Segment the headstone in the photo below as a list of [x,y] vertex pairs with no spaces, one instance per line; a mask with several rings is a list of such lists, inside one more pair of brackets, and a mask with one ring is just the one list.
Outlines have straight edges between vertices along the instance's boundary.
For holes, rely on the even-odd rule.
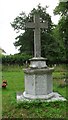
[[41,56],[41,42],[40,37],[41,39],[40,33],[41,35],[40,30],[42,28],[47,28],[48,24],[47,26],[47,22],[41,23],[40,22],[40,18],[38,14],[36,13],[34,16],[34,22],[32,22],[26,23],[25,27],[27,28],[31,28],[34,29],[34,56],[31,60],[30,58],[30,67],[25,69],[24,68],[25,77],[24,75],[25,83],[25,89],[24,93],[20,95],[21,94],[18,94],[17,99],[22,101],[23,100],[41,99],[48,100],[50,99],[51,101],[54,100],[65,100],[64,98],[60,97],[60,95],[56,93],[53,92],[53,88],[52,73],[54,69],[55,68],[49,68],[46,64],[46,59],[42,57]]
[[47,22],[43,22],[43,23],[40,22],[40,18],[38,14],[36,13],[34,16],[34,22],[30,22],[26,23],[25,27],[27,28],[31,28],[34,29],[34,56],[31,60],[30,58],[30,68],[26,69],[24,69],[25,77],[25,92],[23,94],[25,98],[32,99],[47,99],[53,96],[52,89],[53,91],[52,78],[52,74],[53,68],[48,68],[46,64],[46,59],[42,57],[41,56],[41,39],[40,41],[41,36],[40,29],[43,28],[47,28],[48,26]]

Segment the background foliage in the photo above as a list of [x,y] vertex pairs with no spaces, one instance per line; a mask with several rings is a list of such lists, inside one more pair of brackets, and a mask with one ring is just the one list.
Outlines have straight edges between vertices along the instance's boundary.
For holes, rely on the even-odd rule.
[[51,20],[51,16],[46,12],[47,6],[45,8],[41,7],[40,3],[37,8],[38,9],[33,8],[33,9],[28,15],[28,16],[23,12],[18,15],[20,16],[17,16],[11,24],[11,25],[14,29],[17,33],[18,31],[18,37],[17,35],[16,40],[14,44],[15,47],[19,47],[19,54],[12,55],[6,56],[2,56],[2,63],[15,64],[15,63],[18,64],[24,64],[25,61],[28,61],[29,58],[33,57],[34,53],[33,51],[34,47],[34,42],[33,29],[29,29],[25,28],[25,23],[28,22],[33,22],[33,14],[34,16],[35,12],[39,12],[38,13],[41,19],[40,23],[41,22],[48,21],[48,28],[46,29],[41,29],[41,47],[42,57],[48,58],[47,59],[48,61],[46,62],[51,63],[67,63],[68,61],[68,31],[68,2],[59,2],[58,7],[57,5],[54,11],[55,16],[56,15],[60,15],[60,19],[58,23],[58,25],[54,25]]
[[9,55],[5,56],[3,54],[2,59],[2,63],[6,65],[11,65],[14,64],[12,65],[16,64],[20,65],[24,65],[26,62],[27,60],[29,63],[29,59],[32,57],[30,55],[24,54],[17,54],[13,55]]
[[[42,57],[45,57],[49,60],[47,61],[55,62],[53,63],[57,62],[61,61],[60,62],[64,61],[63,62],[67,60],[66,55],[67,49],[65,40],[67,38],[63,36],[68,36],[66,31],[68,30],[68,27],[63,24],[65,22],[65,18],[63,21],[61,18],[59,22],[58,25],[54,25],[51,20],[51,16],[46,12],[47,6],[45,8],[41,7],[40,3],[37,8],[38,9],[33,8],[33,9],[28,15],[28,16],[23,12],[17,16],[11,24],[15,31],[16,30],[19,34],[16,38],[15,44],[14,42],[15,47],[19,47],[19,52],[21,53],[25,53],[33,56],[34,52],[33,54],[34,44],[33,29],[29,29],[25,28],[25,23],[28,22],[33,22],[33,14],[34,16],[35,12],[39,12],[38,13],[41,19],[40,23],[41,22],[48,21],[48,28],[46,29],[41,29],[41,47]],[[61,17],[62,19],[66,13],[67,12],[62,12],[65,10],[66,11],[67,9],[65,8],[64,10],[65,5],[65,3],[63,3],[62,11],[61,9],[61,5],[59,5],[55,8],[54,13],[57,14],[61,13]],[[66,28],[65,29],[65,30],[62,29]],[[24,34],[23,32],[24,29]],[[66,35],[65,34],[66,32]]]

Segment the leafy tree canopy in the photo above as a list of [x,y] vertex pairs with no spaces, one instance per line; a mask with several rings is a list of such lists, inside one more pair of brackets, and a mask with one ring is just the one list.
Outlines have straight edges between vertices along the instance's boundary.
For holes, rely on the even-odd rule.
[[[37,8],[38,9],[33,8],[33,9],[28,15],[28,16],[23,12],[18,16],[17,16],[11,24],[15,31],[16,30],[19,34],[16,38],[16,40],[14,44],[17,48],[19,45],[19,49],[20,53],[25,53],[31,55],[35,54],[33,52],[34,41],[33,43],[34,39],[34,36],[33,29],[31,29],[25,28],[25,23],[28,22],[33,22],[33,16],[35,13],[36,12],[38,13],[41,19],[40,19],[41,21],[40,22],[48,21],[48,28],[46,29],[41,29],[41,49],[42,55],[43,57],[47,57],[49,59],[47,60],[53,61],[61,59],[63,55],[62,56],[63,52],[63,45],[61,45],[61,42],[55,38],[56,32],[56,26],[54,29],[54,26],[51,20],[51,16],[46,12],[47,6],[44,8],[40,6],[40,3]],[[58,35],[58,30],[57,33]],[[23,31],[24,29],[24,33]]]
[[68,58],[68,1],[66,2],[60,2],[58,6],[55,8],[54,13],[55,14],[59,14],[60,15],[60,19],[58,25],[59,39],[61,37],[62,40],[64,44],[66,53],[66,57]]

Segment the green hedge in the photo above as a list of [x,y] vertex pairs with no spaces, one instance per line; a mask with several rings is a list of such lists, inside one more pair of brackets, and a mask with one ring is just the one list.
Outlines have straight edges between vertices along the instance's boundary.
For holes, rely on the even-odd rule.
[[2,55],[2,64],[10,64],[8,65],[15,64],[23,65],[27,60],[29,63],[29,59],[32,57],[30,55],[22,54],[17,54],[13,55],[8,55],[6,56]]
[[[0,64],[1,62],[2,61],[2,64],[11,65],[16,64],[20,65],[24,65],[26,62],[27,60],[29,64],[29,59],[33,57],[31,56],[26,54],[22,54],[18,53],[20,54],[10,55],[4,55],[0,56]],[[47,59],[47,65],[52,64],[63,64],[63,63],[67,64],[68,62],[68,60],[59,59],[58,61],[56,58],[56,61],[53,57],[53,59]],[[1,59],[2,59],[2,60],[1,60]]]

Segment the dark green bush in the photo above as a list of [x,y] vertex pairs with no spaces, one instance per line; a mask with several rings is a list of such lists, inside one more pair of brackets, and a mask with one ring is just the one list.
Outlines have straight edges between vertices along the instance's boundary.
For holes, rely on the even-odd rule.
[[29,59],[32,57],[30,55],[22,54],[16,54],[12,55],[6,55],[8,56],[2,55],[2,64],[10,64],[8,65],[16,64],[21,65],[25,64],[26,61],[30,62],[29,61]]

